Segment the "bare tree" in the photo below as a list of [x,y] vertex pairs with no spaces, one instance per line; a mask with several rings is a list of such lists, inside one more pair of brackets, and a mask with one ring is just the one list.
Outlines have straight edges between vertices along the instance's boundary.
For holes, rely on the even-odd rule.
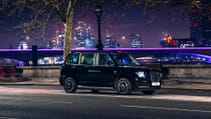
[[42,37],[45,35],[46,25],[49,21],[51,19],[55,19],[59,22],[63,23],[64,25],[65,30],[64,53],[64,58],[69,52],[71,44],[72,32],[73,17],[74,7],[76,4],[76,0],[11,0],[1,0],[0,3],[0,10],[1,14],[3,14],[7,16],[10,16],[15,15],[21,19],[22,21],[19,26],[15,26],[15,29],[22,29],[24,33],[31,33],[36,34],[36,36]]
[[[137,6],[144,5],[144,13],[147,23],[150,24],[154,20],[155,16],[156,9],[163,5],[169,6],[170,9],[169,12],[170,17],[174,18],[174,15],[179,13],[183,16],[189,15],[191,9],[195,8],[201,12],[206,15],[210,15],[211,11],[211,7],[209,3],[203,6],[197,1],[201,0],[0,0],[0,15],[10,16],[15,15],[22,20],[21,24],[14,28],[21,28],[25,34],[29,32],[34,34],[43,37],[46,29],[46,25],[50,19],[56,19],[64,24],[65,37],[64,44],[64,59],[70,51],[72,40],[72,30],[73,22],[74,10],[78,8],[83,8],[86,12],[86,9],[93,9],[94,6],[98,5],[102,6],[108,4],[112,7],[108,7],[109,9],[119,7],[125,10],[129,9],[133,6]],[[24,16],[27,15],[27,17]]]

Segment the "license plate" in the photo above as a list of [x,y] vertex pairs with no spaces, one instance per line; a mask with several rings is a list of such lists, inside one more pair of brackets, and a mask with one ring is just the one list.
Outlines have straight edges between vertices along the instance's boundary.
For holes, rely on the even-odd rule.
[[152,82],[152,86],[160,86],[160,82]]

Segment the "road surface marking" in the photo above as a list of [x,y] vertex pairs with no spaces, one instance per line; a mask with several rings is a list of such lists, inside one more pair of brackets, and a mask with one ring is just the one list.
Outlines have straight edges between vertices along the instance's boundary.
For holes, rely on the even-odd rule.
[[4,117],[0,117],[0,119],[17,119],[19,118],[14,118]]
[[[45,104],[50,103],[59,103],[68,104],[72,104],[74,103],[69,101],[55,100],[45,100],[47,101],[43,100],[37,100],[25,99],[21,99],[9,98],[8,100],[8,97],[1,97],[0,95],[0,100],[6,100],[7,102],[15,100],[19,102],[23,102],[36,103],[47,103]],[[0,118],[1,119],[1,116]]]
[[50,101],[50,103],[61,103],[68,104],[72,104],[73,102],[60,101]]
[[[49,101],[51,100],[43,101],[36,101],[26,100],[33,103],[49,103],[50,104],[55,103],[53,104],[58,103],[69,104],[73,104],[73,102],[59,101]],[[21,101],[22,101],[22,100],[21,99]]]
[[175,111],[180,111],[195,112],[210,113],[211,113],[211,111],[207,110],[196,110],[192,109],[178,108],[164,107],[160,107],[146,106],[132,105],[120,105],[121,107],[130,108],[134,108],[149,109],[160,110]]

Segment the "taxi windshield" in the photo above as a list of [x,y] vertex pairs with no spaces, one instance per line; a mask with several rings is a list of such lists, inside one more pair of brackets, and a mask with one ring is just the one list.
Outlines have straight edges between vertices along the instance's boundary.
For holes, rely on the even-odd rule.
[[121,66],[136,66],[140,65],[135,59],[134,57],[129,54],[125,53],[111,53],[111,56],[113,60],[115,60],[116,63]]

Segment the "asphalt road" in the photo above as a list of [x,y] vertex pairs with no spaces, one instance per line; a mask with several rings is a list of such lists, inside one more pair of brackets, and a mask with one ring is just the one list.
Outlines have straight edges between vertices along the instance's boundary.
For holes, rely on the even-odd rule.
[[188,90],[159,90],[156,94],[149,96],[144,95],[136,91],[134,94],[125,96],[119,95],[112,91],[108,91],[97,93],[92,93],[88,90],[80,90],[76,93],[72,94],[66,94],[60,86],[8,86],[0,86],[0,119],[211,119],[211,92],[198,91]]

